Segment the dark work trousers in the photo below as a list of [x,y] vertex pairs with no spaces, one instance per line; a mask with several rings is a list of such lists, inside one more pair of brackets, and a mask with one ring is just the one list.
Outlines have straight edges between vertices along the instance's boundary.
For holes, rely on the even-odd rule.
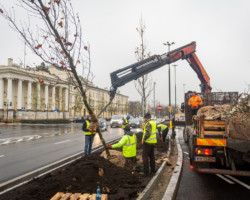
[[154,144],[149,144],[145,143],[141,146],[143,146],[143,152],[142,156],[144,167],[144,174],[147,175],[149,174],[149,160],[150,158],[150,162],[151,172],[154,172],[155,170],[155,165],[154,148]]
[[192,118],[194,115],[198,115],[197,114],[198,109],[194,109],[190,111],[192,111]]
[[125,157],[125,165],[128,169],[132,170],[136,163],[136,157]]
[[169,129],[167,127],[166,129],[162,131],[162,139],[164,143],[166,141],[166,137],[168,133]]

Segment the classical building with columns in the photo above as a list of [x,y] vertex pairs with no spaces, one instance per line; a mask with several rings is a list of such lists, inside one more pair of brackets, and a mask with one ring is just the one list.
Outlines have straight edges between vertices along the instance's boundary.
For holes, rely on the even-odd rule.
[[[22,68],[22,65],[13,64],[13,60],[9,58],[7,66],[3,65],[0,65],[0,119],[71,119],[82,116],[86,116],[88,114],[78,91],[74,86],[70,84],[67,73],[63,70],[60,70],[54,67],[47,67],[46,70],[36,70],[29,68]],[[87,92],[88,100],[94,112],[98,113],[109,100],[108,90],[99,88],[95,86],[91,83]],[[107,117],[113,114],[128,114],[128,97],[118,93],[115,98],[111,106],[103,113],[103,117]]]

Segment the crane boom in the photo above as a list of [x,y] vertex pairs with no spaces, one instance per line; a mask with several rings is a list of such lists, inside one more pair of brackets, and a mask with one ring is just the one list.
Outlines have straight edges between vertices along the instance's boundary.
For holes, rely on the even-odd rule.
[[196,42],[191,42],[191,43],[182,47],[176,49],[164,54],[160,55],[155,55],[131,65],[115,71],[110,74],[111,78],[111,83],[112,85],[109,93],[110,95],[110,99],[113,99],[118,88],[131,81],[139,78],[167,64],[170,64],[177,61],[181,59],[186,59],[190,65],[193,70],[197,73],[197,75],[201,82],[201,92],[211,92],[210,79],[201,63],[195,53],[196,47]]

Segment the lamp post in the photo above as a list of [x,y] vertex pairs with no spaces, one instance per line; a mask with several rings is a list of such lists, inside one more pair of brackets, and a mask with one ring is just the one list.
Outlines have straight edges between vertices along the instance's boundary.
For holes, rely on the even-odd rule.
[[154,114],[156,117],[156,113],[155,100],[155,88],[156,82],[154,82]]
[[176,111],[176,99],[177,95],[176,84],[176,66],[179,66],[175,64],[173,65],[174,67],[175,81],[175,113]]
[[45,108],[47,112],[47,120],[48,118],[48,104],[45,104]]
[[[170,70],[170,65],[169,63],[169,68],[168,72],[169,76],[169,107],[171,107],[171,85]],[[164,42],[163,45],[167,45],[168,47],[168,52],[170,52],[170,46],[176,44],[173,42],[168,42],[168,40],[165,44]],[[171,117],[171,112],[169,112],[170,127],[171,128],[172,128]]]
[[185,101],[185,86],[186,84],[184,82],[183,87],[184,99],[184,103]]
[[12,106],[12,102],[9,102],[8,98],[7,101],[8,102],[4,102],[4,106],[6,106],[7,116],[7,122],[8,120],[8,116],[9,106]]

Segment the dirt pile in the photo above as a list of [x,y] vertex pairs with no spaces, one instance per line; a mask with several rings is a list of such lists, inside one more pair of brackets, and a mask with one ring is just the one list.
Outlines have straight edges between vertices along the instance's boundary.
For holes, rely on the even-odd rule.
[[227,117],[226,124],[226,131],[230,138],[242,140],[250,140],[250,95],[248,94],[246,95],[242,95],[239,101],[235,102],[230,108],[230,110]]
[[[117,166],[100,156],[100,152],[85,156],[65,167],[52,172],[42,177],[34,179],[30,183],[23,185],[0,196],[0,199],[7,200],[44,200],[49,199],[54,196],[57,192],[84,193],[95,193],[98,185],[101,187],[102,193],[108,194],[109,200],[130,199],[136,199],[141,191],[142,192],[145,187],[153,176],[153,173],[149,177],[145,177],[139,171],[131,172],[126,168]],[[166,144],[161,141],[158,141],[155,150],[156,161],[166,157],[167,149]],[[138,134],[137,156],[141,158],[141,140],[142,134]],[[156,162],[156,167],[159,168],[162,162]]]

